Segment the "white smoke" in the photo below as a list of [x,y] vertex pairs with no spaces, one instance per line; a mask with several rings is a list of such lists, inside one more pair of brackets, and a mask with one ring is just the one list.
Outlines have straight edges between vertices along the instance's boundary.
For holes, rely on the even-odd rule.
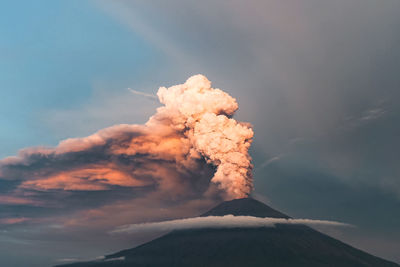
[[135,224],[121,226],[111,232],[112,233],[134,233],[146,231],[165,231],[178,230],[191,229],[214,228],[251,228],[270,227],[274,227],[278,224],[289,224],[317,226],[324,226],[347,227],[352,226],[348,224],[340,222],[323,220],[300,219],[271,218],[267,217],[263,218],[250,216],[242,216],[227,215],[223,216],[215,216],[199,217],[173,220],[158,222]]
[[217,169],[211,182],[217,183],[231,198],[240,198],[248,196],[253,188],[251,168],[252,170],[251,158],[247,152],[251,144],[253,132],[248,124],[238,122],[231,118],[238,108],[236,100],[226,93],[219,89],[213,89],[209,80],[204,75],[196,75],[189,78],[184,84],[173,86],[169,88],[161,87],[157,94],[161,103],[166,105],[157,109],[157,113],[145,124],[148,126],[159,126],[167,121],[176,131],[181,131],[188,140],[191,146],[190,153],[193,157],[198,157],[199,154],[206,158],[207,162],[215,165]]

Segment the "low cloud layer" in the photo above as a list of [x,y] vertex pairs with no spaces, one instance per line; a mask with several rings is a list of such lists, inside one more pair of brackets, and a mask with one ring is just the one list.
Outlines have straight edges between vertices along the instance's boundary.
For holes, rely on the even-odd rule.
[[249,228],[270,227],[274,227],[278,224],[300,224],[314,226],[352,226],[348,224],[334,221],[303,219],[295,219],[273,218],[268,217],[264,218],[249,216],[242,216],[227,215],[223,216],[215,216],[199,217],[158,222],[135,224],[121,226],[111,232],[112,233],[137,233],[145,231],[165,231],[178,230],[191,229],[214,228]]

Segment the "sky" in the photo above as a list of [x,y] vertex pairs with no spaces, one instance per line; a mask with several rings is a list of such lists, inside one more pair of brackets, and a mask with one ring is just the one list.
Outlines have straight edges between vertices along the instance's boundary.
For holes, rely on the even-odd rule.
[[[350,224],[356,227],[324,230],[329,234],[368,252],[400,263],[398,252],[400,245],[400,169],[399,165],[400,107],[397,100],[400,95],[400,33],[399,0],[358,0],[222,1],[105,1],[43,1],[21,4],[15,1],[2,1],[0,12],[0,159],[17,155],[19,150],[34,147],[53,147],[66,138],[86,137],[102,129],[120,124],[144,124],[160,105],[152,96],[156,94],[159,87],[184,83],[190,76],[201,73],[207,77],[215,88],[220,88],[236,99],[239,105],[234,119],[252,123],[254,138],[250,151],[253,161],[254,191],[252,196],[293,217],[337,221]],[[108,235],[109,230],[120,225],[196,216],[220,202],[219,197],[203,199],[196,190],[177,195],[168,193],[168,185],[160,191],[153,183],[131,188],[112,184],[105,190],[84,191],[45,189],[18,190],[20,184],[37,169],[31,164],[22,164],[11,178],[0,172],[0,262],[8,266],[49,266],[53,264],[96,257],[139,244],[150,239],[152,235]],[[61,161],[51,158],[40,159],[39,163],[63,169],[65,164],[74,164],[76,159],[65,157]],[[101,151],[91,150],[77,158],[101,162]],[[213,168],[200,161],[197,176],[210,177]],[[206,185],[191,180],[185,189],[198,188],[205,190]],[[165,170],[172,171],[167,161]]]

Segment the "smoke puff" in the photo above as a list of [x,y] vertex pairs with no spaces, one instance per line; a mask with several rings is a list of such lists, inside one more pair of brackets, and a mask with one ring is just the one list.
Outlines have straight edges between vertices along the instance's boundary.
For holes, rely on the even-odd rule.
[[181,85],[173,86],[169,88],[161,87],[158,92],[159,99],[165,106],[157,109],[157,114],[150,119],[147,125],[156,125],[166,120],[171,122],[172,127],[179,131],[183,131],[183,135],[189,140],[191,147],[191,153],[195,154],[200,153],[210,163],[217,166],[217,170],[211,182],[217,183],[231,197],[237,197],[239,198],[247,196],[252,190],[251,159],[248,152],[253,135],[252,129],[245,124],[241,124],[228,116],[232,116],[238,107],[236,100],[224,92],[219,89],[213,89],[209,80],[204,75],[196,75],[188,79],[185,84]]
[[127,225],[119,227],[110,233],[134,233],[146,231],[165,231],[178,230],[191,229],[214,228],[249,228],[270,227],[274,227],[278,224],[297,224],[321,226],[351,226],[351,225],[344,223],[334,221],[303,219],[295,219],[273,218],[268,217],[264,218],[249,216],[242,216],[227,215],[223,216],[215,216],[199,217],[166,221],[158,222],[135,224]]
[[[21,180],[20,189],[50,190],[107,190],[116,186],[131,187],[155,186],[160,190],[178,195],[201,189],[205,193],[213,188],[209,183],[216,184],[227,199],[246,197],[253,189],[251,159],[248,152],[254,133],[249,125],[235,121],[232,117],[238,106],[236,100],[221,90],[212,88],[209,80],[204,75],[195,75],[188,79],[185,83],[167,88],[162,86],[156,94],[163,105],[157,111],[144,125],[117,125],[101,130],[90,136],[82,138],[73,138],[62,141],[54,148],[30,148],[20,151],[18,156],[6,158],[0,161],[0,178],[7,179]],[[216,169],[212,177],[207,177],[207,169],[211,166]],[[209,189],[199,186],[199,182],[208,185]]]

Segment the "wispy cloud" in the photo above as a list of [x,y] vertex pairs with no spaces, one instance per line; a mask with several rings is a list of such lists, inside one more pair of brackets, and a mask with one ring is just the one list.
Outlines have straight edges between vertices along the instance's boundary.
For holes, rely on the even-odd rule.
[[199,217],[173,220],[158,222],[135,224],[121,226],[111,232],[112,233],[136,233],[146,231],[165,231],[189,229],[214,228],[247,228],[270,227],[274,227],[278,224],[299,224],[321,226],[342,226],[348,227],[352,225],[340,222],[323,220],[301,219],[268,218],[270,217],[263,218],[250,216],[242,216],[226,215],[224,216],[217,216]]
[[0,195],[0,204],[5,205],[30,205],[34,206],[41,205],[41,202],[26,198],[22,197],[10,196],[4,195]]
[[380,100],[375,104],[366,109],[360,114],[351,116],[346,116],[348,117],[344,118],[344,124],[339,128],[348,129],[354,129],[372,122],[380,119],[387,115],[388,111],[388,107],[384,105],[386,104],[385,100]]
[[79,261],[79,259],[75,258],[60,258],[62,259],[57,259],[56,262],[67,263]]
[[156,95],[143,92],[135,90],[131,88],[127,88],[130,92],[136,95],[142,96],[153,100],[157,100],[158,99]]
[[17,218],[0,218],[0,225],[9,225],[21,223],[26,221],[30,220],[29,218],[21,217]]
[[258,169],[262,169],[268,166],[274,162],[276,162],[282,159],[285,155],[286,154],[279,154],[279,155],[272,157],[268,159],[258,167],[256,168]]
[[99,262],[118,261],[125,260],[125,257],[110,258],[106,259],[104,256],[100,256],[93,259],[94,258],[88,258],[82,259],[84,258],[73,258],[75,257],[69,258],[65,258],[57,259],[56,262],[63,263],[82,262],[86,262],[90,261]]
[[365,111],[363,115],[360,119],[362,121],[367,121],[377,119],[383,116],[386,112],[386,110],[378,107],[379,108],[372,108],[368,110]]

